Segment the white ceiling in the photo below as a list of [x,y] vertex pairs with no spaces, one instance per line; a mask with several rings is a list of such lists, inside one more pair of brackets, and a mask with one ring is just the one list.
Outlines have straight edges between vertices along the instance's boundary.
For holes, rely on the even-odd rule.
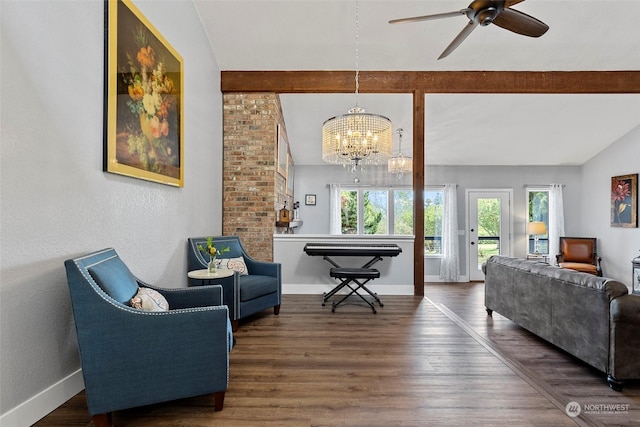
[[[471,0],[359,0],[359,48],[358,65],[360,70],[453,71],[459,70],[516,71],[640,70],[640,0],[527,0],[512,7],[546,22],[551,29],[539,39],[515,34],[494,25],[478,28],[448,57],[438,61],[437,57],[465,25],[468,18],[462,16],[434,21],[389,25],[390,19],[453,11],[465,8]],[[453,165],[580,165],[640,124],[640,95],[525,95],[439,94],[427,95],[425,113],[425,160],[427,164]],[[356,1],[307,0],[280,1],[266,0],[194,0],[221,70],[355,70]],[[345,113],[356,104],[355,93],[345,94],[282,94],[281,98],[292,155],[297,165],[322,164],[320,156],[321,126],[325,119]],[[403,127],[403,154],[409,154],[412,138],[412,95],[384,95],[360,94],[357,103],[368,111],[389,117],[395,128]]]

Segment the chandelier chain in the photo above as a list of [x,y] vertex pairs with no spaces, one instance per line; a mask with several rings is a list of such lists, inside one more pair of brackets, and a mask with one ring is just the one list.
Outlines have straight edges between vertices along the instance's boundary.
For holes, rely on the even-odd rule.
[[356,103],[356,107],[358,106],[359,86],[359,3],[360,2],[356,1],[355,22],[355,66],[356,70],[355,77],[355,89]]

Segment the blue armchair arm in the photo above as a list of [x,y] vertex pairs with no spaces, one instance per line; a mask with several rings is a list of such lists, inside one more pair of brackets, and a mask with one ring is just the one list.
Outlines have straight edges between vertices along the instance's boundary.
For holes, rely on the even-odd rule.
[[156,290],[166,298],[171,310],[176,309],[196,307],[202,307],[219,305],[223,305],[223,293],[222,286],[218,285],[214,285],[185,288],[165,288],[154,286],[137,279],[139,286],[146,287]]
[[279,276],[280,263],[265,262],[258,261],[245,254],[245,262],[247,266],[248,273],[251,275],[259,275],[277,277]]

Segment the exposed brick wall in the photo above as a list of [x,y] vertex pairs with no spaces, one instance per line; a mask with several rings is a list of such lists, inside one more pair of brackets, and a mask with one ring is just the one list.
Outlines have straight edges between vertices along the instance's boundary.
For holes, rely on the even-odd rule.
[[258,260],[273,261],[273,235],[276,230],[277,211],[282,208],[285,200],[290,207],[293,197],[286,195],[285,180],[277,171],[277,141],[278,123],[286,138],[286,131],[278,95],[273,93],[228,93],[223,96],[224,103],[223,112],[224,135],[223,140],[223,235],[239,235],[248,253]]

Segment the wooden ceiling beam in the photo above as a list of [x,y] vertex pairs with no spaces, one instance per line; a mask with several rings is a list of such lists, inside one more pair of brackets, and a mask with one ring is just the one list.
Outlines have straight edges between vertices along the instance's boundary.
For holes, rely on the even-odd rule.
[[[426,93],[567,93],[640,93],[640,71],[555,71],[543,72],[521,71],[359,71],[359,93],[412,93],[417,90]],[[221,71],[221,89],[222,93],[231,92],[319,93],[346,93],[355,92],[355,71]]]

